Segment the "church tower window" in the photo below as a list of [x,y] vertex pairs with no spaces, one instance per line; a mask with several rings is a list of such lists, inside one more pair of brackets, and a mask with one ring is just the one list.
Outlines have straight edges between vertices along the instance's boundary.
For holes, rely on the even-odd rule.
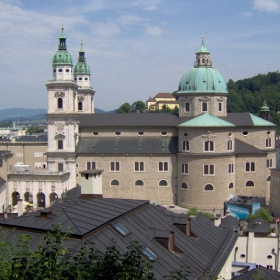
[[83,110],[83,104],[80,100],[78,103],[78,110],[81,111]]
[[63,99],[62,98],[58,98],[57,103],[57,105],[58,109],[62,109],[63,107]]

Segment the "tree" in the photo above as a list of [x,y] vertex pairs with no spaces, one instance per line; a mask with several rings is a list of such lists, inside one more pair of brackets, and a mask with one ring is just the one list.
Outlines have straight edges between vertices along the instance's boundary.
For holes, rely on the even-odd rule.
[[125,103],[121,105],[116,111],[116,113],[130,113],[131,111],[131,107],[129,103]]
[[258,217],[260,217],[267,221],[272,221],[272,218],[269,212],[266,208],[262,207],[261,208],[257,210],[255,214],[249,214],[249,216],[247,218],[248,221],[250,221]]
[[131,106],[131,112],[136,112],[134,113],[138,112],[141,113],[145,111],[146,106],[144,102],[142,101],[138,101],[134,102]]
[[34,133],[43,133],[44,131],[44,129],[36,127],[29,127],[26,131],[26,135],[32,135]]
[[2,128],[7,128],[5,127],[9,128],[12,127],[12,123],[10,122],[3,122],[5,123],[1,123],[0,126]]

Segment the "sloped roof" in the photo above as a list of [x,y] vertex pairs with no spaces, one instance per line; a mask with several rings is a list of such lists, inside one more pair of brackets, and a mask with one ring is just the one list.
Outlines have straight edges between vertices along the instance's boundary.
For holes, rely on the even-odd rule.
[[248,222],[248,223],[246,231],[251,232],[263,233],[267,233],[269,232],[268,230],[270,227],[270,223],[263,219],[264,218],[258,217]]
[[252,120],[254,124],[254,126],[276,126],[276,125],[262,118],[256,116],[252,114],[250,114]]
[[231,229],[232,231],[235,227],[239,227],[239,220],[238,220],[232,216],[230,215],[226,217],[222,219],[221,218],[221,222],[220,227],[227,228]]
[[177,126],[180,127],[235,127],[235,125],[224,120],[207,113],[205,113],[198,116],[179,125]]
[[[156,279],[162,279],[164,275],[169,275],[172,270],[179,269],[183,266],[188,266],[191,272],[190,278],[196,279],[207,273],[210,279],[215,279],[228,257],[237,239],[237,234],[230,230],[216,227],[199,221],[192,220],[192,230],[197,237],[195,240],[186,236],[181,230],[173,225],[177,222],[185,223],[188,217],[184,214],[179,214],[173,213],[160,206],[154,206],[145,201],[121,199],[107,199],[96,198],[92,199],[84,200],[79,199],[73,200],[66,200],[51,207],[45,210],[52,212],[51,216],[47,218],[40,217],[38,212],[32,213],[10,220],[0,222],[2,228],[10,226],[6,234],[8,242],[12,242],[20,234],[24,233],[30,235],[32,239],[31,245],[32,249],[36,249],[42,237],[41,231],[45,233],[47,229],[51,229],[53,224],[61,223],[63,231],[67,231],[69,225],[74,238],[70,238],[65,245],[70,248],[76,248],[80,246],[83,241],[82,240],[91,242],[97,250],[104,251],[106,247],[114,244],[118,250],[122,253],[126,252],[127,248],[131,241],[138,241],[140,246],[147,247],[157,255],[158,259],[151,263]],[[176,246],[183,252],[179,257],[175,255],[155,240],[155,236],[166,237],[169,232],[174,232]],[[117,221],[128,230],[129,234],[124,237],[115,230],[111,225]],[[87,242],[88,246],[92,246]]]
[[262,266],[258,266],[260,267],[251,270],[241,275],[234,278],[234,279],[239,280],[250,280],[259,279],[274,280],[278,280],[280,276],[280,272],[279,272],[275,270],[269,269]]
[[103,153],[106,154],[110,153],[114,154],[131,153],[139,154],[148,153],[157,153],[161,154],[170,153],[178,153],[178,137],[166,137],[160,136],[158,137],[81,137],[77,146],[76,150],[78,154],[82,154],[86,153],[95,154]]
[[159,93],[153,98],[176,98],[170,93]]

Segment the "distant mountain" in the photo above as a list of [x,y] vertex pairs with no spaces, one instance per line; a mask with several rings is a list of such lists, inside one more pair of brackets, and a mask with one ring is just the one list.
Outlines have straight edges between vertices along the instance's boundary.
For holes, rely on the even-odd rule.
[[[15,108],[9,108],[11,109],[6,109],[0,110],[0,123],[8,122],[12,122],[15,121],[21,123],[42,123],[46,122],[45,114],[47,113],[47,109],[35,109]],[[106,113],[115,113],[116,110],[109,111],[107,112],[101,109],[95,108],[95,113],[99,114]]]

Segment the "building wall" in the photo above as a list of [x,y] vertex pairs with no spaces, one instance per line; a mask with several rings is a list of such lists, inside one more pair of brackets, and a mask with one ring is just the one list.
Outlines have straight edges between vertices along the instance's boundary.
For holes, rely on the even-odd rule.
[[[102,176],[103,184],[103,196],[106,197],[120,198],[141,199],[145,199],[162,204],[174,204],[176,199],[177,173],[177,159],[176,155],[138,155],[94,155],[90,156],[80,155],[77,159],[78,166],[76,172],[78,174],[77,183],[81,183],[79,172],[86,169],[86,162],[95,162],[97,169],[103,170]],[[119,162],[120,166],[120,171],[110,171],[110,162]],[[144,162],[144,171],[134,171],[135,162]],[[159,172],[159,162],[168,162],[168,171]],[[143,186],[135,186],[136,180],[142,180],[144,184]],[[159,186],[160,180],[166,180],[168,184],[167,186]],[[119,181],[119,186],[112,186],[111,183],[114,179]]]
[[278,237],[266,236],[268,237],[254,237],[254,232],[250,233],[249,232],[249,236],[239,236],[237,241],[235,245],[234,254],[232,260],[233,262],[256,263],[257,265],[261,265],[265,267],[268,265],[272,266],[273,269],[276,269],[276,265],[279,269],[279,262],[277,259],[277,250],[279,242],[278,241]]

